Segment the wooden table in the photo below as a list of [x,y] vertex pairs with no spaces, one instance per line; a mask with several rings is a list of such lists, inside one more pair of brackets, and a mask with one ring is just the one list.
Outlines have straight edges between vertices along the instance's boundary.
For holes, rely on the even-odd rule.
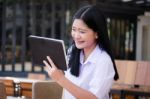
[[20,84],[19,85],[21,89],[20,88],[21,93],[21,97],[22,96],[28,97],[28,99],[31,99],[32,95],[32,85],[35,81],[36,82],[41,80],[36,80],[32,79],[22,78],[8,77],[0,77],[0,81],[4,82],[4,83],[6,87],[6,92],[7,96],[16,96],[16,95],[18,91],[16,89],[16,84]]
[[120,98],[118,99],[126,99],[126,96],[129,95],[137,97],[142,96],[146,97],[150,97],[150,87],[146,86],[141,87],[137,88],[129,85],[113,85],[112,89],[111,87],[111,92],[109,93],[114,94],[119,94],[120,96]]

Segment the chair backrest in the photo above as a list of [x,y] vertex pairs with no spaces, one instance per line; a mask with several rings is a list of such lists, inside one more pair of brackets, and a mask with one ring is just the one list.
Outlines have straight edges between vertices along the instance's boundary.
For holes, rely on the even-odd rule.
[[150,76],[149,78],[150,72],[150,61],[148,62],[147,63],[147,69],[146,73],[145,84],[146,86],[150,86]]
[[135,80],[136,71],[137,67],[137,62],[136,61],[124,60],[115,60],[116,65],[119,75],[119,80],[115,81],[115,83],[120,84],[126,84],[133,85]]
[[135,81],[135,85],[145,85],[145,81],[147,74],[146,76],[148,66],[147,65],[148,62],[144,61],[138,61],[138,64],[136,74]]
[[63,88],[55,82],[53,81],[41,81],[37,82],[34,82],[32,88],[32,99],[61,99],[62,98],[62,94]]
[[126,75],[125,84],[134,85],[135,81],[136,72],[138,63],[139,62],[135,61],[131,60],[133,61],[129,60],[127,62],[127,71]]
[[115,60],[116,66],[118,71],[119,77],[120,78],[116,81],[115,82],[115,83],[120,84],[124,84],[124,81],[126,76],[127,68],[127,63],[126,65],[127,61],[123,60]]
[[2,79],[1,82],[3,82],[6,88],[6,95],[9,96],[13,96],[14,94],[14,81],[11,79]]
[[6,99],[6,88],[3,82],[0,82],[0,99]]

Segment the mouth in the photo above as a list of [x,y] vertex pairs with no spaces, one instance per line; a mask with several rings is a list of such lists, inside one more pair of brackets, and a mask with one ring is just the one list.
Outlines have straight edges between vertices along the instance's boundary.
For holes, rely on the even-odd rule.
[[81,44],[85,42],[86,41],[75,41],[76,44]]

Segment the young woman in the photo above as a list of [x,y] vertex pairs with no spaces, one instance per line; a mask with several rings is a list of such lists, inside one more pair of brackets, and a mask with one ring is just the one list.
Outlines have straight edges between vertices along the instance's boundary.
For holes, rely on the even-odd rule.
[[65,89],[64,94],[64,99],[109,99],[109,92],[114,80],[118,80],[118,75],[115,64],[110,45],[107,29],[106,21],[102,13],[96,4],[95,6],[85,6],[78,10],[74,16],[73,21],[71,35],[73,39],[73,43],[71,47],[69,48],[68,53],[69,63],[68,65],[69,67],[65,74],[60,70],[55,65],[52,60],[48,56],[47,58],[50,63],[50,66],[45,60],[43,61],[46,66],[49,76]]

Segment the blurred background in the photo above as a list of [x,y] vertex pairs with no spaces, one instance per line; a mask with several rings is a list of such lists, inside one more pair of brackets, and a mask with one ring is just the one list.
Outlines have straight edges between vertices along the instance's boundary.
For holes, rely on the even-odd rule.
[[27,77],[27,73],[45,73],[42,66],[35,66],[32,62],[31,56],[30,47],[28,43],[28,36],[32,34],[33,35],[48,37],[54,38],[61,39],[65,41],[66,49],[67,49],[71,42],[70,37],[70,31],[72,19],[73,15],[77,9],[84,5],[90,4],[94,4],[99,3],[100,7],[105,14],[106,15],[109,35],[112,44],[113,52],[114,50],[115,59],[128,60],[141,60],[150,61],[150,47],[148,43],[150,42],[150,0],[0,0],[0,76],[6,76]]

